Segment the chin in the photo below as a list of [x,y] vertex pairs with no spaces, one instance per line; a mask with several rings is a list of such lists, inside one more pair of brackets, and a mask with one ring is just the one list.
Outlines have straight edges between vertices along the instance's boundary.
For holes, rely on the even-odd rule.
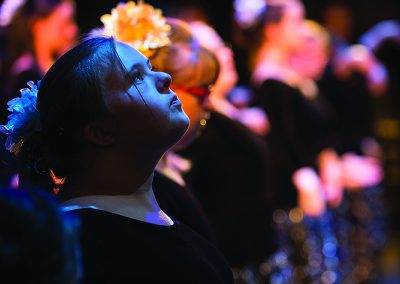
[[188,128],[188,129],[178,142],[171,148],[176,151],[177,151],[185,149],[187,147],[200,136],[201,132],[201,131],[200,127],[196,128]]
[[177,119],[174,124],[171,128],[170,135],[170,141],[171,139],[170,147],[171,147],[179,142],[180,140],[185,134],[189,126],[189,118],[188,118],[185,113],[181,118]]

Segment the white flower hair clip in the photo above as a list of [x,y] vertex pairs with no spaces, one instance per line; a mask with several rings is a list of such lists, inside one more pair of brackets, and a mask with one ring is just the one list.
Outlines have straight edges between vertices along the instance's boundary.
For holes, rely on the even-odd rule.
[[27,133],[39,129],[39,119],[40,117],[36,107],[38,89],[40,84],[40,80],[36,86],[33,81],[29,81],[27,84],[30,88],[24,88],[20,90],[21,96],[13,99],[8,102],[8,109],[11,113],[8,117],[8,121],[6,125],[0,125],[0,131],[8,136],[5,143],[6,149],[15,154],[18,155]]

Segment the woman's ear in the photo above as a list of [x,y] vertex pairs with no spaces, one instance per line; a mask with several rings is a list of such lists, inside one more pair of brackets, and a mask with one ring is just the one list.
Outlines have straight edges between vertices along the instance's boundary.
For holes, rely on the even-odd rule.
[[87,140],[91,143],[98,146],[109,146],[113,145],[115,141],[115,137],[113,129],[113,125],[112,121],[108,120],[105,121],[87,124],[84,128],[84,135]]

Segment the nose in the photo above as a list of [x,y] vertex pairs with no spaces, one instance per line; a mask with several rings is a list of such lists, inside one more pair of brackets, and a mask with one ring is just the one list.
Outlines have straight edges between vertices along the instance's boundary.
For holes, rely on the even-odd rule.
[[171,84],[172,79],[170,75],[166,73],[162,72],[158,72],[158,76],[156,84],[157,88],[157,90],[161,93],[169,93],[169,88]]

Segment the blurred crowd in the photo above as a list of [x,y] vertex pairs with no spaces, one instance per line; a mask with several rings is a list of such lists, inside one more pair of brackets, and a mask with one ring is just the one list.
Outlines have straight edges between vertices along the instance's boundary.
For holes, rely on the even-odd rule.
[[[165,278],[166,283],[229,283],[349,283],[400,283],[400,209],[400,19],[389,12],[355,36],[354,30],[357,11],[347,2],[331,1],[325,5],[299,0],[245,0],[221,1],[212,12],[208,1],[156,1],[117,3],[119,1],[41,0],[3,0],[0,7],[0,121],[1,126],[0,193],[0,283],[15,283],[126,283],[126,279],[154,283]],[[104,107],[91,92],[108,92],[114,94],[119,87],[118,74],[126,71],[152,117],[159,117],[159,109],[140,87],[143,75],[124,67],[126,51],[117,44],[115,53],[124,70],[119,69],[113,60],[109,67],[106,53],[90,57],[102,48],[79,49],[84,35],[83,46],[100,35],[109,37],[134,48],[149,59],[147,68],[153,72],[165,72],[173,78],[160,76],[157,87],[160,93],[170,89],[177,95],[190,122],[185,134],[174,142],[148,117],[133,114],[105,99]],[[146,242],[136,257],[127,237],[111,236],[114,224],[116,233],[141,232],[135,241],[160,242],[172,264],[164,267],[145,253]],[[179,229],[178,239],[194,250],[185,255],[173,236],[137,225],[128,230],[122,219],[88,213],[97,210],[156,225],[175,226],[182,223],[185,229]],[[129,197],[123,189],[130,181],[140,192],[152,184],[151,195]],[[34,91],[39,103],[29,112],[40,114],[32,124],[21,114],[27,113]],[[123,123],[110,126],[105,108],[109,108]],[[150,202],[160,210],[154,217],[144,209]],[[89,84],[99,84],[103,72],[108,80],[97,89]],[[135,264],[131,276],[127,272],[130,260]],[[187,268],[180,262],[179,257],[187,257]],[[165,141],[165,147],[156,148],[158,141]],[[232,273],[231,281],[224,262]],[[101,224],[110,224],[108,232]],[[143,268],[139,265],[143,253]]]

